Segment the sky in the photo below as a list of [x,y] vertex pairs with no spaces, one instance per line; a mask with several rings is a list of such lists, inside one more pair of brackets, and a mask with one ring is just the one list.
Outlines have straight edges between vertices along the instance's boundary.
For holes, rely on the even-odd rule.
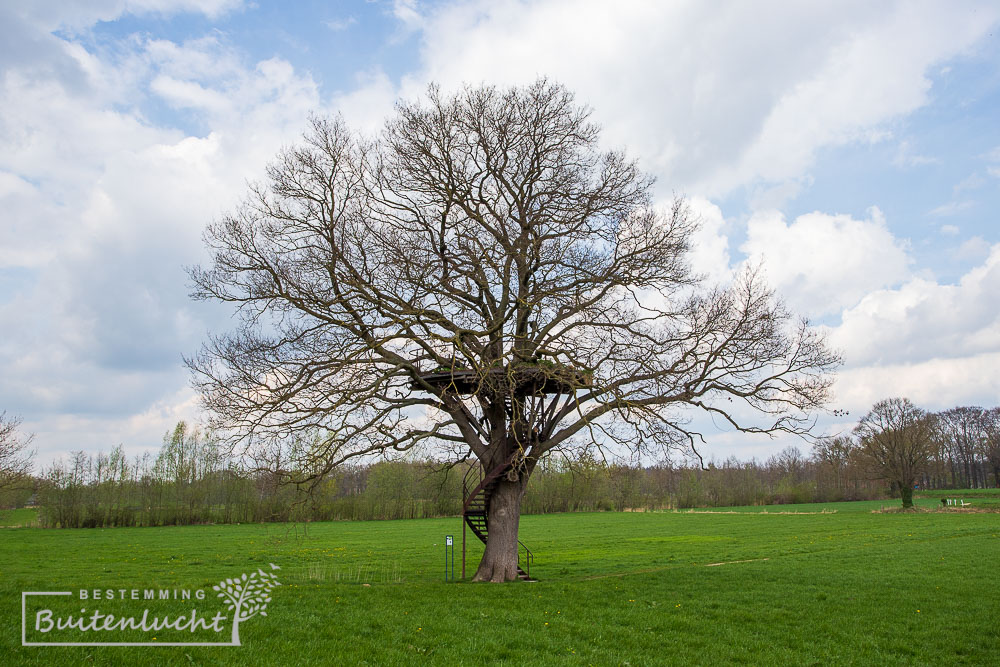
[[[0,411],[22,417],[43,465],[74,450],[105,451],[121,443],[130,455],[156,448],[177,421],[199,419],[198,399],[183,363],[209,335],[231,327],[231,312],[218,305],[191,301],[186,268],[208,260],[200,235],[206,224],[232,210],[277,151],[300,138],[310,114],[340,114],[359,131],[376,132],[397,99],[418,99],[431,81],[449,90],[467,84],[526,85],[542,75],[565,85],[592,109],[607,147],[624,147],[654,177],[657,203],[684,195],[701,221],[691,264],[710,281],[723,282],[744,262],[757,262],[791,308],[824,329],[844,358],[831,403],[847,417],[820,416],[820,430],[843,433],[880,398],[906,396],[927,410],[1000,403],[1000,7],[994,2],[810,2],[542,0],[538,2],[245,2],[241,0],[54,0],[0,5]],[[792,443],[710,429],[704,454],[764,458]]]

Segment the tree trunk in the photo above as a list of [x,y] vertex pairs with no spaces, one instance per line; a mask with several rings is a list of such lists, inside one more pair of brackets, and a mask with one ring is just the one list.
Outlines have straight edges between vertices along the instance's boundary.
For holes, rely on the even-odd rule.
[[900,485],[900,492],[903,508],[909,508],[913,507],[913,488],[912,483],[908,484],[904,483]]
[[499,482],[491,497],[488,513],[488,534],[486,547],[481,562],[472,581],[504,582],[517,579],[518,533],[521,502],[526,484],[521,481],[511,482],[504,479]]

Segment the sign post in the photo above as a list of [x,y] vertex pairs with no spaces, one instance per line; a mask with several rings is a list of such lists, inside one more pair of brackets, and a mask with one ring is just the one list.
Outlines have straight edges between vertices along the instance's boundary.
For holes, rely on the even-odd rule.
[[[445,581],[455,581],[454,570],[454,542],[452,534],[445,537]],[[450,565],[450,574],[449,571],[449,563]]]

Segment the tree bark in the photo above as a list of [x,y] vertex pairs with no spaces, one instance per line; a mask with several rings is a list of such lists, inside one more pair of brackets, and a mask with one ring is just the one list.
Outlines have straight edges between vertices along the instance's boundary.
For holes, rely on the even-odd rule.
[[913,507],[913,488],[912,483],[901,483],[899,487],[903,508],[909,508]]
[[473,581],[505,582],[517,579],[518,547],[518,533],[521,502],[526,484],[520,480],[513,482],[503,479],[498,484],[491,497],[488,512],[488,535],[486,547]]

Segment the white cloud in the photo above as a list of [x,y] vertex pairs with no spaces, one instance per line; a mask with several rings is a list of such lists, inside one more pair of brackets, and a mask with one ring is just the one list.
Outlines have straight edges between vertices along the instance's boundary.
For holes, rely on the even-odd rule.
[[749,206],[753,211],[770,210],[780,210],[788,201],[793,199],[804,189],[811,185],[813,181],[811,177],[805,176],[801,178],[789,179],[775,185],[768,183],[753,185],[750,189]]
[[688,203],[692,213],[699,225],[691,240],[691,251],[689,257],[692,269],[695,273],[703,275],[709,284],[727,284],[731,279],[734,271],[730,265],[729,244],[726,221],[719,207],[702,197],[689,198]]
[[147,408],[124,419],[118,417],[98,414],[63,414],[50,416],[38,421],[25,421],[23,425],[26,432],[34,433],[38,452],[37,460],[44,465],[73,451],[82,450],[92,453],[107,451],[121,443],[128,456],[140,456],[147,451],[155,455],[165,433],[172,430],[179,421],[197,423],[200,417],[199,399],[192,389],[184,387],[150,403]]
[[959,214],[971,208],[975,203],[968,200],[950,202],[937,207],[929,211],[928,215],[936,217],[951,217]]
[[963,405],[982,404],[985,398],[988,406],[1000,404],[1000,351],[959,358],[934,358],[908,363],[848,368],[839,373],[835,389],[837,405],[849,408],[852,414],[863,415],[878,401],[892,396],[905,396],[923,408],[936,411]]
[[789,225],[782,214],[775,212],[755,214],[747,223],[747,238],[740,248],[753,263],[761,260],[769,280],[795,311],[808,316],[819,316],[839,313],[843,308],[852,306],[873,289],[897,284],[908,277],[910,262],[905,244],[894,238],[886,226],[884,217],[877,208],[871,208],[868,220],[856,220],[846,215],[830,215],[817,212],[800,216]]
[[385,119],[393,109],[397,99],[398,90],[382,69],[375,69],[356,74],[357,87],[353,91],[337,93],[332,100],[330,106],[341,114],[349,126],[372,134],[381,127]]
[[247,74],[239,52],[227,46],[214,36],[207,36],[180,43],[162,39],[150,39],[145,41],[135,38],[135,56],[162,76],[184,80],[222,83],[231,78],[238,78]]
[[404,27],[408,31],[417,30],[425,25],[425,17],[418,10],[416,0],[393,0],[392,14]]
[[937,163],[940,159],[915,153],[911,143],[907,140],[903,140],[898,144],[897,153],[893,161],[896,166],[905,167],[911,167]]
[[324,22],[324,25],[334,32],[340,32],[358,23],[357,19],[353,16],[343,18],[331,19]]
[[80,2],[76,0],[51,0],[46,2],[19,3],[18,12],[33,23],[46,31],[63,30],[81,30],[89,28],[99,21],[112,21],[126,14],[140,15],[151,14],[166,16],[184,13],[199,13],[213,19],[243,6],[243,0],[91,0],[87,2]]
[[952,236],[956,235],[960,232],[960,228],[955,225],[948,224],[940,226],[939,232],[944,235]]
[[[14,291],[0,299],[1,406],[29,417],[45,451],[135,442],[153,446],[174,421],[197,413],[178,359],[194,351],[220,312],[188,301],[182,266],[201,259],[200,232],[206,222],[228,210],[279,147],[297,138],[308,113],[325,105],[315,80],[279,57],[254,63],[222,33],[180,43],[136,34],[109,46],[65,35],[125,14],[194,12],[211,17],[240,9],[237,0],[98,2],[21,3],[0,7],[0,53],[5,69],[0,84],[0,228],[0,268],[17,274]],[[594,108],[609,143],[628,147],[665,189],[686,193],[703,226],[695,236],[692,265],[717,283],[731,275],[730,224],[709,197],[746,187],[756,208],[778,207],[810,183],[809,168],[824,146],[890,140],[889,122],[927,102],[930,69],[972,45],[997,18],[996,6],[850,2],[725,4],[570,1],[444,4],[426,11],[414,1],[400,0],[391,7],[405,35],[417,34],[422,48],[411,73],[396,83],[378,65],[359,74],[355,89],[333,94],[331,102],[354,127],[375,131],[400,94],[415,98],[432,79],[451,87],[463,82],[526,83],[543,74],[563,82]],[[787,222],[780,214],[758,213],[748,223],[745,253],[767,256],[767,275],[797,310],[814,315],[844,315],[832,336],[850,362],[838,388],[854,402],[891,394],[893,376],[917,385],[922,372],[932,381],[995,367],[997,324],[987,311],[996,287],[997,250],[957,287],[911,278],[905,243],[893,237],[876,209],[865,219],[815,213]],[[166,126],[150,109],[174,110],[190,127]],[[989,379],[977,378],[969,391],[997,392]],[[964,251],[983,251],[981,240],[969,239]]]
[[963,262],[982,261],[989,253],[991,249],[991,244],[980,236],[974,236],[962,242],[951,254],[954,259]]
[[[43,454],[77,447],[108,448],[126,439],[128,444],[156,445],[171,420],[195,416],[181,357],[196,352],[208,328],[223,329],[227,313],[189,300],[183,267],[202,260],[204,252],[200,237],[205,224],[232,207],[245,190],[246,179],[261,175],[266,162],[303,130],[308,112],[322,106],[315,82],[278,58],[247,64],[242,53],[212,37],[180,44],[136,36],[119,43],[114,54],[85,51],[80,44],[52,37],[41,40],[42,61],[72,63],[77,68],[72,76],[42,75],[32,63],[8,62],[0,87],[0,204],[7,215],[0,219],[0,255],[0,269],[18,270],[12,291],[0,300],[0,364],[4,368],[0,406],[26,419]],[[185,111],[205,133],[199,137],[153,123],[141,111],[151,99]]]
[[957,195],[963,192],[976,190],[986,185],[986,179],[979,174],[973,173],[955,185],[953,187],[953,192]]
[[151,13],[167,14],[184,13],[201,13],[211,18],[217,17],[223,14],[238,8],[243,4],[242,0],[128,0],[123,3],[127,12],[136,14]]
[[664,187],[712,196],[758,181],[777,183],[799,179],[808,171],[820,147],[889,136],[882,125],[928,102],[928,68],[969,48],[998,17],[998,9],[988,3],[960,10],[931,3],[714,3],[663,3],[550,0],[534,3],[485,1],[438,7],[418,20],[408,13],[407,24],[421,26],[422,69],[402,80],[402,95],[415,97],[431,79],[449,87],[465,82],[526,83],[543,74],[556,78],[578,93],[581,100],[592,104],[611,144],[624,144],[640,155],[644,167],[658,174]]
[[3,202],[5,222],[0,227],[4,233],[4,241],[0,245],[0,270],[17,268],[32,269],[42,266],[53,258],[53,250],[58,239],[54,225],[46,224],[51,220],[58,220],[66,213],[35,185],[13,173],[0,170],[0,202]]
[[168,76],[160,75],[151,82],[151,90],[161,96],[172,106],[176,108],[193,108],[219,114],[229,106],[229,101],[223,92],[209,89],[194,81],[181,81]]
[[831,343],[842,351],[846,365],[838,374],[834,390],[836,406],[859,416],[868,411],[876,401],[892,396],[906,396],[925,409],[939,410],[961,405],[979,405],[992,406],[1000,404],[1000,312],[997,308],[996,294],[1000,293],[1000,243],[992,247],[986,260],[968,272],[954,285],[940,284],[924,278],[914,278],[897,288],[872,292],[854,307],[845,310],[840,325],[829,329]]
[[[947,365],[947,360],[969,359],[1000,353],[1000,312],[997,308],[996,294],[1000,293],[1000,244],[994,246],[984,262],[970,271],[955,285],[944,285],[922,278],[914,278],[897,288],[871,292],[855,306],[844,311],[841,324],[831,331],[831,341],[844,352],[849,368],[904,366],[932,362]],[[991,370],[984,368],[966,378],[965,383],[985,387]],[[938,385],[928,378],[928,386],[945,392],[945,387]],[[948,388],[951,392],[964,389]]]

